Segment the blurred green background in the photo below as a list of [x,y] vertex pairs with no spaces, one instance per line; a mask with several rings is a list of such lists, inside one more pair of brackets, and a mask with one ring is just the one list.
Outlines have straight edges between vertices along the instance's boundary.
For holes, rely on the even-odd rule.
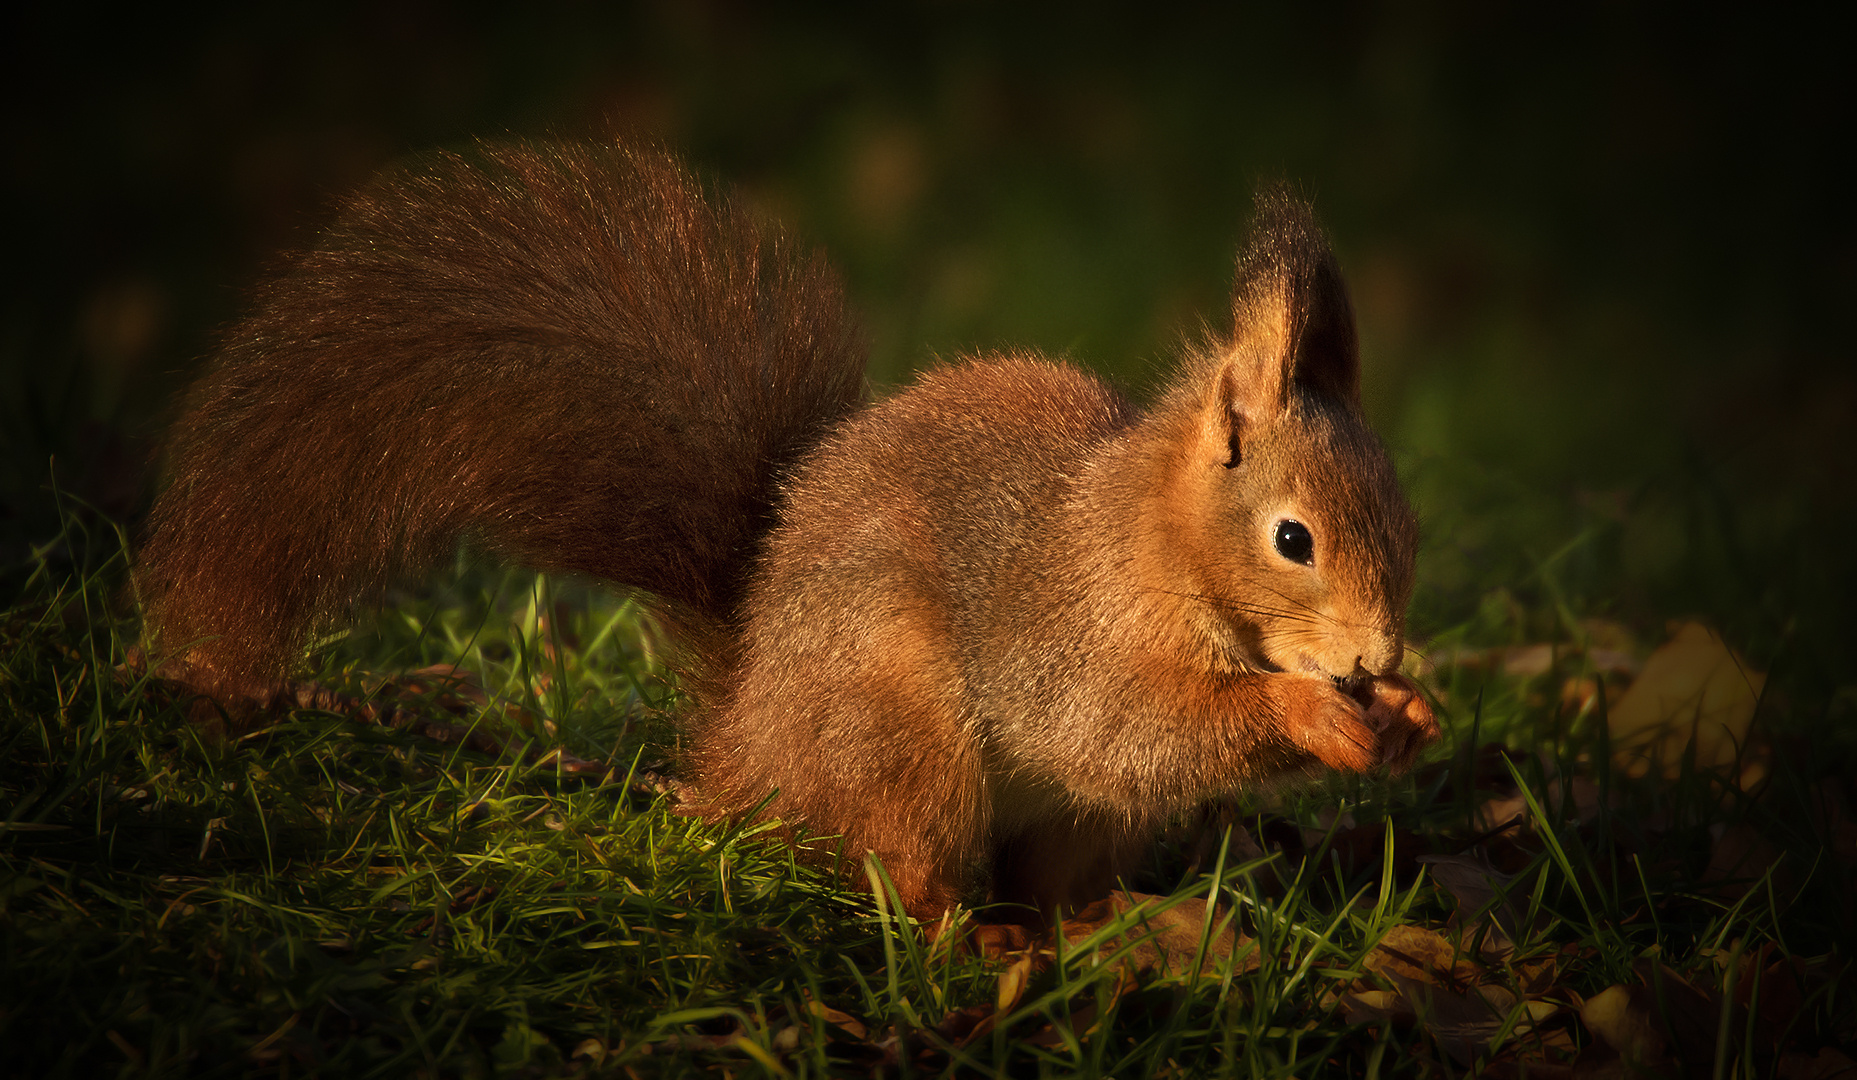
[[1232,260],[1258,183],[1284,177],[1315,199],[1352,281],[1364,339],[1368,406],[1406,476],[1427,528],[1415,627],[1423,635],[1471,620],[1486,637],[1577,634],[1577,616],[1610,615],[1654,636],[1665,617],[1707,616],[1760,662],[1806,674],[1801,691],[1838,716],[1852,710],[1853,375],[1845,314],[1857,275],[1845,151],[1853,97],[1845,34],[1795,11],[1705,19],[1630,4],[1577,9],[1461,4],[1087,7],[944,2],[888,6],[721,3],[468,5],[398,3],[194,14],[36,8],[7,33],[6,274],[0,329],[0,553],[11,566],[56,529],[48,478],[129,521],[147,504],[160,417],[268,259],[312,239],[333,198],[405,152],[477,136],[628,133],[665,141],[831,252],[867,321],[876,381],[893,385],[933,357],[1019,344],[1069,356],[1142,390],[1203,320],[1223,324]]

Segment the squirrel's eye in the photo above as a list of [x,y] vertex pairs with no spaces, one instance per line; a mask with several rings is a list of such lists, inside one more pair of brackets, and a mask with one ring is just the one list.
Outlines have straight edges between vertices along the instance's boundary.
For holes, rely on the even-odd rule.
[[1277,553],[1287,560],[1306,565],[1313,565],[1314,545],[1312,534],[1302,523],[1289,519],[1277,521],[1273,543]]

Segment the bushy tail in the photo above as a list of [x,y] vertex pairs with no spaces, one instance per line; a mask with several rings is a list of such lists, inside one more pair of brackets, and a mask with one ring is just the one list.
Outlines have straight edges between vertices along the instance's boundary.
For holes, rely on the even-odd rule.
[[863,354],[834,276],[822,260],[757,224],[723,197],[710,197],[676,160],[656,152],[601,146],[508,145],[442,155],[379,181],[351,201],[323,242],[259,292],[256,313],[234,329],[213,367],[193,389],[169,445],[171,482],[156,502],[136,574],[157,655],[176,660],[209,690],[256,694],[284,674],[311,629],[405,572],[433,563],[467,535],[512,560],[648,590],[686,612],[718,621],[731,617],[781,469],[861,398]]

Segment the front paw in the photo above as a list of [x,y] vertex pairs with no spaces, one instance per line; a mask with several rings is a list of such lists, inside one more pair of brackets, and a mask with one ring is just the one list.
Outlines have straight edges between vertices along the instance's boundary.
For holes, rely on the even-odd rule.
[[1437,721],[1418,685],[1398,673],[1367,678],[1352,689],[1352,698],[1365,709],[1365,720],[1378,734],[1382,760],[1396,773],[1406,771],[1421,750],[1439,740],[1441,732]]
[[1344,694],[1331,681],[1294,675],[1274,676],[1272,689],[1281,710],[1285,735],[1295,747],[1333,769],[1355,772],[1367,772],[1379,764],[1381,742],[1362,704]]

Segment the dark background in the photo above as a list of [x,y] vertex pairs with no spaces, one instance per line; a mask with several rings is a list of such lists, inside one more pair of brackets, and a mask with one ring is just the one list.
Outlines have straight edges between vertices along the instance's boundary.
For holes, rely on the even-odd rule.
[[704,3],[523,5],[520,9],[399,4],[222,14],[32,12],[6,34],[6,280],[0,329],[0,553],[14,567],[57,528],[49,479],[131,522],[147,503],[162,413],[269,259],[311,241],[333,198],[405,152],[480,136],[627,133],[665,141],[831,252],[867,319],[877,381],[895,384],[932,357],[1013,344],[1062,353],[1143,389],[1203,319],[1222,323],[1232,260],[1258,183],[1285,177],[1316,200],[1352,281],[1363,332],[1369,410],[1396,453],[1427,527],[1415,627],[1427,634],[1469,621],[1483,637],[1578,634],[1577,616],[1612,615],[1654,639],[1666,617],[1704,615],[1762,664],[1801,672],[1832,716],[1857,706],[1851,671],[1854,374],[1844,323],[1857,272],[1845,154],[1853,95],[1846,35],[1792,12],[1710,20],[1626,5],[1560,12],[1466,4],[1293,5],[1298,11],[1176,7],[1125,13],[947,2],[896,7]]

